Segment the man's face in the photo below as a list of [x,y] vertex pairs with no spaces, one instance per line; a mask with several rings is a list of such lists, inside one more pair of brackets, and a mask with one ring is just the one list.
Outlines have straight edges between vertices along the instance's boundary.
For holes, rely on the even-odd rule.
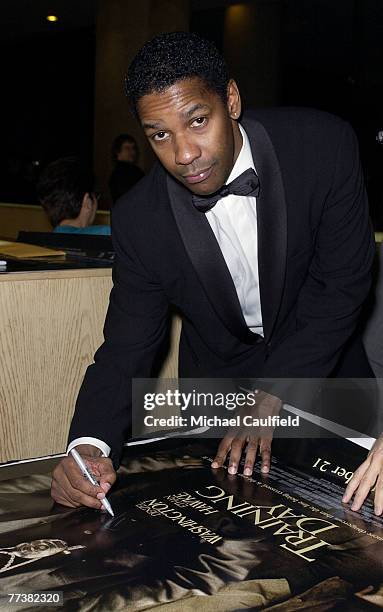
[[127,141],[122,143],[119,153],[117,155],[117,159],[120,161],[135,163],[137,159],[137,149],[135,143]]
[[242,138],[235,118],[239,117],[241,108],[238,90],[234,81],[230,81],[228,88],[228,100],[226,105],[219,95],[209,90],[200,78],[191,78],[177,82],[161,93],[154,93],[143,96],[138,103],[138,114],[145,133],[155,153],[168,172],[192,192],[199,195],[208,195],[218,190],[226,181],[242,146]]

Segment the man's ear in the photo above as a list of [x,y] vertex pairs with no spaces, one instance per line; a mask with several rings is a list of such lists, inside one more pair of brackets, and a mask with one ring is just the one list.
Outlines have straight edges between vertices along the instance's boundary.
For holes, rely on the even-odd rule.
[[227,88],[227,106],[230,118],[234,120],[238,120],[241,114],[242,108],[241,99],[238,87],[236,83],[233,79],[230,79]]

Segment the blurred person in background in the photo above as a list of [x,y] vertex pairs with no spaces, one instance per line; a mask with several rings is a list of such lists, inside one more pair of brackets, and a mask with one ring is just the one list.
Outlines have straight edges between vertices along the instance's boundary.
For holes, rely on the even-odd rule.
[[55,161],[49,164],[43,171],[38,182],[37,189],[38,198],[48,217],[54,232],[111,235],[110,225],[92,225],[95,219],[98,203],[98,197],[94,190],[94,178],[91,172],[83,167],[79,159],[75,157],[67,157]]
[[113,203],[130,189],[144,176],[144,172],[136,165],[138,160],[139,153],[136,141],[130,134],[121,134],[113,140],[111,152],[114,168],[109,180],[109,187]]

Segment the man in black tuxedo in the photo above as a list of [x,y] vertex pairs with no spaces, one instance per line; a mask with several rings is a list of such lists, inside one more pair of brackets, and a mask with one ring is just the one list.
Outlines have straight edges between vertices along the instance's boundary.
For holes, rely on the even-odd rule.
[[[114,482],[120,452],[130,426],[131,378],[150,377],[155,356],[164,341],[169,304],[176,305],[183,315],[179,363],[180,376],[198,378],[318,378],[331,376],[372,377],[360,338],[355,332],[358,316],[369,289],[374,247],[355,135],[347,123],[328,114],[304,109],[272,109],[242,115],[241,100],[236,82],[229,78],[222,58],[211,44],[189,33],[165,33],[142,47],[129,68],[126,84],[128,98],[160,163],[114,207],[112,221],[116,258],[110,302],[104,330],[105,340],[87,372],[79,395],[71,427],[69,449],[76,445],[101,481],[98,490],[81,479],[71,457],[65,458],[54,472],[52,494],[56,501],[72,506],[85,504],[99,509],[100,500]],[[230,452],[229,472],[236,473],[246,437],[224,437],[212,467],[219,467]],[[258,448],[262,454],[262,470],[268,472],[270,461],[270,440],[249,439],[244,474],[251,473]],[[261,393],[261,400],[279,410],[280,398],[272,393]]]

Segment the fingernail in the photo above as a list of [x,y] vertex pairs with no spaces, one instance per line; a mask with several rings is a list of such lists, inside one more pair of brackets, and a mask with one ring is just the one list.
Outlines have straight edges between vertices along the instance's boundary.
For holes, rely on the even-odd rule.
[[252,470],[250,468],[246,467],[244,470],[244,475],[249,476],[252,474]]
[[96,497],[100,500],[105,498],[105,493],[99,492],[101,493],[98,493]]
[[106,493],[110,490],[111,486],[108,482],[105,482],[100,485],[101,487],[105,492]]
[[230,474],[235,475],[237,472],[237,468],[235,464],[231,464],[228,470],[228,471]]
[[211,465],[212,468],[218,468],[219,466],[217,462],[215,461],[213,461]]
[[382,512],[382,508],[378,507],[376,507],[375,510],[375,514],[378,516],[380,516]]
[[267,466],[262,466],[261,471],[263,473],[268,473],[269,471],[269,467]]
[[351,507],[352,512],[353,511],[357,511],[358,508],[357,507],[354,503]]

